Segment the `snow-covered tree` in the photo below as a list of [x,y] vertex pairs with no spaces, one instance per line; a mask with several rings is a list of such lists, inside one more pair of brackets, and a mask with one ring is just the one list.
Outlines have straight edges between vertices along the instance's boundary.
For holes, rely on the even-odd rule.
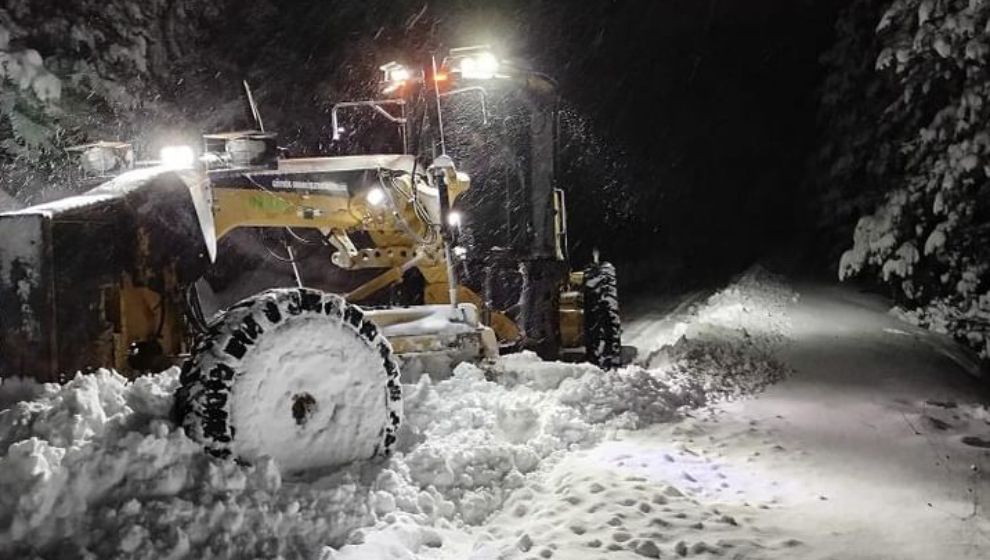
[[62,81],[46,68],[41,54],[36,50],[28,48],[19,48],[11,45],[11,32],[0,19],[0,132],[0,156],[5,159],[28,158],[52,148],[54,131],[48,123],[54,115],[56,104],[61,97]]
[[[824,114],[829,118],[854,124],[848,130],[832,129],[842,146],[829,155],[836,169],[857,169],[862,173],[838,173],[825,179],[825,202],[837,192],[868,198],[882,194],[872,210],[857,221],[852,246],[842,254],[839,264],[839,278],[866,277],[890,287],[899,303],[909,310],[906,315],[924,326],[949,332],[971,344],[985,358],[990,358],[990,59],[990,2],[979,0],[896,0],[879,3],[863,0],[854,4],[839,27],[839,46],[855,44],[846,54],[833,49],[836,63],[825,91]],[[847,27],[852,17],[878,7],[879,18],[864,37],[862,28]],[[874,59],[874,71],[851,75],[849,60],[864,55]],[[848,103],[850,95],[861,95],[872,103],[854,106]],[[836,81],[843,76],[854,78],[849,82]],[[829,104],[833,97],[846,102]],[[832,197],[832,207],[840,201]]]

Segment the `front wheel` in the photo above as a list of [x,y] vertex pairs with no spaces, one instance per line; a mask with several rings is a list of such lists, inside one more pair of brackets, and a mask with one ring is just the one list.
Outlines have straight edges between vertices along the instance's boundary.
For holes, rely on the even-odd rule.
[[585,269],[583,290],[584,308],[584,324],[586,357],[588,361],[603,369],[614,369],[622,366],[621,324],[619,313],[619,305],[616,272],[614,266],[609,263],[594,263]]
[[285,472],[330,466],[388,454],[395,443],[402,412],[399,371],[388,342],[357,306],[351,305],[338,296],[310,289],[272,289],[238,302],[213,322],[197,343],[192,357],[183,365],[175,407],[176,416],[190,438],[203,443],[209,453],[222,457],[232,456],[249,462],[266,455],[274,458]]

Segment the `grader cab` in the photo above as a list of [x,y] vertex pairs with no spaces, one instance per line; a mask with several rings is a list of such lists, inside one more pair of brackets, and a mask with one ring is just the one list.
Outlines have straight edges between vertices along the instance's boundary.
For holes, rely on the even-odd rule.
[[401,415],[401,380],[447,371],[459,362],[492,359],[501,352],[532,348],[548,359],[582,356],[606,368],[619,365],[620,351],[615,276],[611,265],[594,263],[584,272],[573,272],[568,265],[564,192],[556,183],[556,96],[551,79],[505,64],[485,49],[456,49],[424,71],[395,63],[383,66],[385,99],[339,103],[332,111],[333,139],[347,145],[347,120],[363,110],[393,126],[399,152],[283,159],[274,133],[265,131],[252,100],[258,130],[206,135],[202,151],[172,147],[158,166],[126,172],[79,196],[0,215],[0,376],[29,375],[55,383],[92,367],[112,367],[131,376],[182,364],[175,419],[212,454],[248,460],[270,454],[288,471],[330,465],[387,453],[394,444]]

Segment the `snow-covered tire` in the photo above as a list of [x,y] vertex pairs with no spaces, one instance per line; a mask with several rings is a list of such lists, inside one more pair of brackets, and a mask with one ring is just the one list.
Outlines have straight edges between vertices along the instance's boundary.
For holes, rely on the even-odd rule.
[[398,367],[388,342],[358,308],[335,295],[304,288],[267,290],[237,303],[211,322],[206,333],[197,341],[190,359],[183,365],[175,401],[175,415],[190,438],[204,444],[207,452],[220,457],[233,457],[249,462],[265,455],[273,457],[286,473],[387,455],[394,445],[402,414],[401,390]]
[[618,295],[616,273],[614,266],[609,263],[595,263],[586,268],[584,275],[583,297],[584,301],[584,324],[586,357],[588,361],[604,369],[614,369],[622,366],[621,323],[619,313]]

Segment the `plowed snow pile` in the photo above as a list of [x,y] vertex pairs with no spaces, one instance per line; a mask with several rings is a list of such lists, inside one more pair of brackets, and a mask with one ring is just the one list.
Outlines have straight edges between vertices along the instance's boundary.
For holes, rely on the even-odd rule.
[[[592,366],[542,362],[531,354],[510,355],[485,368],[462,364],[451,378],[437,383],[424,376],[417,384],[404,386],[405,422],[398,451],[390,460],[285,480],[272,460],[262,460],[251,466],[210,458],[168,419],[179,372],[171,370],[131,382],[112,372],[82,376],[63,386],[5,382],[0,391],[0,557],[100,558],[521,558],[529,556],[575,558],[607,550],[643,557],[727,549],[758,551],[763,545],[753,531],[741,529],[735,519],[685,496],[672,482],[614,476],[582,451],[627,432],[676,418],[680,413],[719,398],[749,392],[782,377],[785,370],[768,355],[784,334],[785,307],[795,294],[762,273],[714,296],[685,326],[682,340],[651,357],[651,363],[606,373]],[[713,545],[678,538],[683,531],[711,531]]]

